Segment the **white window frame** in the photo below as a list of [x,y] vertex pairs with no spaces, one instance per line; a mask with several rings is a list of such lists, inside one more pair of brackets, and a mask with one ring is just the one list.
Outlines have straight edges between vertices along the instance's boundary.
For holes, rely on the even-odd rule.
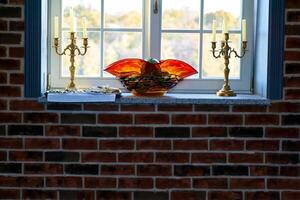
[[[202,13],[200,16],[200,30],[161,30],[162,18],[162,0],[142,0],[143,2],[143,16],[142,35],[143,39],[142,43],[143,47],[143,58],[153,57],[154,58],[160,59],[161,55],[161,33],[164,32],[200,33],[199,56],[199,63],[201,67],[202,60],[202,43],[203,33],[210,33],[210,30],[203,30],[203,24]],[[247,19],[248,50],[246,56],[241,60],[240,79],[231,79],[230,82],[231,87],[237,92],[247,94],[252,93],[253,89],[252,85],[254,52],[254,4],[253,0],[242,0],[242,18]],[[186,79],[177,85],[171,92],[178,93],[214,93],[224,84],[222,79],[200,79]],[[69,81],[69,78],[60,76],[61,66],[60,57],[57,55],[52,47],[53,45],[52,32],[50,32],[48,39],[48,52],[50,52],[48,56],[48,71],[51,75],[51,84],[52,88],[62,88],[66,86]],[[114,78],[92,78],[76,77],[75,83],[82,88],[87,88],[100,85],[108,85],[116,87],[123,88],[119,81]],[[58,16],[62,20],[61,0],[51,0],[49,7],[49,30],[52,30],[54,16]],[[158,7],[158,13],[154,14],[154,6],[157,1]],[[200,10],[203,14],[203,5],[204,0],[200,0]],[[102,71],[105,66],[103,66],[103,49],[101,49],[102,57],[101,59]],[[103,30],[101,36],[101,40],[103,43]],[[201,70],[199,70],[199,77],[201,77]],[[104,22],[102,17],[102,27]],[[219,29],[217,33],[222,33]],[[103,14],[103,5],[101,9]],[[82,41],[79,39],[78,44]],[[101,0],[102,4],[105,0]],[[113,29],[114,31],[118,31],[117,29]],[[127,30],[131,31],[134,29],[129,29]],[[229,31],[233,33],[237,31]],[[56,70],[53,70],[55,65]],[[106,28],[105,30],[110,30]]]

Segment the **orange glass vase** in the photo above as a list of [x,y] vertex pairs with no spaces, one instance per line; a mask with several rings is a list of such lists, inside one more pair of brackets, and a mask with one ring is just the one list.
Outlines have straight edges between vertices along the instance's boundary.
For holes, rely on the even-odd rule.
[[113,63],[106,68],[105,71],[115,76],[120,80],[124,87],[131,91],[133,95],[138,96],[163,96],[166,92],[174,87],[181,81],[185,78],[192,75],[198,73],[192,66],[182,61],[173,59],[160,61],[153,59],[144,60],[140,59],[128,58]]

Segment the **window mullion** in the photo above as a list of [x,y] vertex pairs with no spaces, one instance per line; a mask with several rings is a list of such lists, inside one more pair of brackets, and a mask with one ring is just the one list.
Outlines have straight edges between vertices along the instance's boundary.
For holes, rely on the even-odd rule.
[[202,66],[203,50],[203,42],[204,26],[204,18],[203,20],[204,16],[204,0],[201,0],[200,7],[200,28],[199,49],[199,59],[198,63],[199,61],[198,67],[199,65],[198,74],[198,78],[201,79],[202,79]]
[[101,29],[100,38],[101,42],[100,47],[101,48],[100,53],[101,54],[100,57],[101,71],[100,69],[101,73],[100,75],[102,79],[104,76],[104,55],[105,57],[104,52],[104,30],[103,32],[104,28],[104,0],[101,0],[101,23],[100,25]]
[[[162,0],[154,0],[150,0],[150,45],[149,43],[150,49],[150,57],[158,59],[160,59],[161,55],[161,30],[162,12]],[[154,13],[154,6],[156,2],[157,1],[158,5],[158,13]]]

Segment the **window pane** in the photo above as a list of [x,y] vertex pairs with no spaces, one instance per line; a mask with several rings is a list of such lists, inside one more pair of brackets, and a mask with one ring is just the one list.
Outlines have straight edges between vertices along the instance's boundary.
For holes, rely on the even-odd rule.
[[238,29],[240,29],[241,8],[241,0],[204,0],[204,29],[211,29],[212,27],[212,23],[213,19],[217,19],[217,27],[220,31],[222,29],[223,19],[225,15],[226,19],[227,17],[229,30]]
[[105,25],[106,28],[141,28],[142,26],[142,19],[143,1],[141,0],[105,0],[104,3]]
[[199,29],[199,24],[200,4],[201,0],[162,0],[162,17],[163,15],[162,24],[162,28],[165,29]]
[[[104,68],[110,64],[120,59],[127,58],[142,58],[142,34],[140,33],[118,32],[106,32],[104,35]],[[111,77],[108,73],[104,72],[104,77]]]
[[196,70],[198,69],[199,51],[199,34],[187,33],[163,33],[162,36],[162,46],[161,51],[162,59],[177,59],[182,60],[188,63],[193,66]]
[[64,18],[63,19],[63,27],[68,29],[71,21],[70,16],[70,10],[73,5],[74,11],[74,15],[77,17],[78,21],[78,28],[82,28],[83,27],[82,20],[85,16],[87,20],[87,26],[90,28],[99,28],[101,23],[101,14],[100,16],[101,8],[101,1],[99,0],[63,0],[62,3],[62,9]]
[[[76,59],[75,63],[76,69],[76,76],[79,77],[100,77],[100,69],[101,71],[100,64],[100,33],[96,32],[88,32],[89,42],[89,47],[86,55],[84,56],[77,56]],[[69,77],[70,75],[69,69],[70,63],[69,51],[67,51],[67,55],[62,57],[62,76],[65,77]],[[64,31],[63,47],[66,47],[68,43],[69,45],[68,33]],[[82,40],[78,38],[77,43],[77,44],[80,48],[82,45]],[[81,39],[81,35],[77,35],[80,37]]]
[[[202,73],[202,77],[205,78],[214,78],[223,79],[224,75],[224,60],[223,58],[215,59],[212,54],[211,50],[211,34],[204,34],[203,41]],[[237,58],[232,54],[230,61],[229,67],[231,71],[230,72],[230,78],[235,79],[239,79],[240,77],[240,59]],[[240,41],[241,39],[240,34],[232,34],[231,33],[230,38],[232,42],[229,45],[236,49],[239,54],[240,54]],[[219,42],[221,39],[221,34],[219,34],[218,36]],[[217,44],[217,49],[221,48],[220,47],[220,43]]]

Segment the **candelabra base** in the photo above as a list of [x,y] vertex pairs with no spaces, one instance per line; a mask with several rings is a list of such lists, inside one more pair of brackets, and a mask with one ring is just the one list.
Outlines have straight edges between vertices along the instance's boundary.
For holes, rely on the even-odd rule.
[[77,91],[76,85],[74,83],[70,83],[67,87],[66,90],[71,91]]
[[226,88],[223,87],[223,88],[216,93],[218,96],[227,97],[232,97],[236,96],[236,94],[233,90]]

